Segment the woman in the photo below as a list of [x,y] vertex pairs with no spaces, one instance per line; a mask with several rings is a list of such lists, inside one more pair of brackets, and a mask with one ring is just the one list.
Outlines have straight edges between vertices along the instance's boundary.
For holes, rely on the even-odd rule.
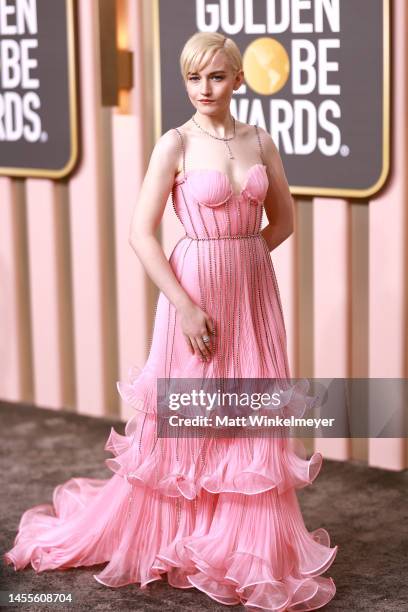
[[[140,581],[142,587],[166,574],[169,584],[179,588],[198,588],[223,605],[241,604],[267,610],[313,610],[326,604],[336,593],[332,579],[319,576],[332,564],[337,552],[325,530],[306,531],[294,490],[312,483],[321,468],[322,456],[315,452],[309,460],[299,457],[285,438],[271,436],[249,437],[162,437],[157,435],[157,379],[196,379],[289,378],[285,331],[280,298],[269,253],[293,232],[293,203],[278,152],[270,136],[262,129],[235,120],[229,110],[232,93],[243,83],[242,58],[234,42],[217,33],[197,33],[188,40],[179,59],[186,89],[196,113],[187,122],[161,136],[154,148],[131,223],[130,242],[147,271],[160,290],[151,349],[145,366],[129,383],[118,382],[119,393],[137,412],[127,424],[124,437],[112,430],[105,447],[116,456],[105,461],[116,474],[109,480],[74,478],[54,489],[53,506],[39,506],[23,513],[14,548],[4,556],[17,570],[31,562],[36,571],[109,562],[95,578],[111,588]],[[171,192],[175,211],[186,231],[168,260],[154,235]],[[270,224],[259,231],[264,207]]]

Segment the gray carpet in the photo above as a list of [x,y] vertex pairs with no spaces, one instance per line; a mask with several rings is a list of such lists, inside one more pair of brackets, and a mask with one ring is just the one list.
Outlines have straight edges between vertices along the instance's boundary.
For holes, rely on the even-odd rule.
[[[324,609],[331,612],[335,611],[405,612],[408,608],[408,471],[395,473],[367,467],[356,462],[341,463],[325,459],[321,473],[313,484],[298,492],[305,522],[309,530],[325,527],[339,548],[336,559],[325,575],[333,577],[337,588],[336,596]],[[37,409],[27,405],[13,405],[0,402],[1,496],[1,555],[12,546],[18,522],[23,510],[38,504],[50,502],[53,487],[74,476],[109,478],[113,475],[104,464],[104,459],[112,455],[103,450],[112,424],[119,433],[123,433],[124,423],[79,416],[72,413]],[[150,583],[144,592],[136,584],[113,589],[96,582],[92,575],[103,568],[105,564],[36,574],[31,565],[17,572],[1,563],[1,590],[17,592],[73,593],[75,601],[72,605],[36,604],[0,607],[0,611],[8,609],[35,610],[93,610],[194,611],[207,610],[224,611],[229,608],[217,603],[196,589],[181,590],[170,587],[165,580]],[[232,606],[234,610],[244,610],[243,606]]]

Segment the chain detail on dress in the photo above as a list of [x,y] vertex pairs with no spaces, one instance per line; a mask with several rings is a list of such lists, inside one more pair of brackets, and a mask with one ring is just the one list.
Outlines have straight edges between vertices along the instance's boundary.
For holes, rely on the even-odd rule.
[[180,131],[178,128],[174,128],[178,135],[180,139],[181,147],[182,151],[182,155],[183,173],[183,178],[185,178],[186,171],[185,170],[185,153],[184,140]]
[[185,234],[185,237],[190,239],[193,240],[199,241],[206,240],[213,240],[236,239],[245,239],[250,238],[261,237],[261,233],[259,232],[254,234],[234,235],[229,235],[210,237],[194,237],[187,234]]
[[255,127],[257,137],[259,145],[261,156],[262,161],[264,164],[264,153],[259,131],[257,123],[254,127]]

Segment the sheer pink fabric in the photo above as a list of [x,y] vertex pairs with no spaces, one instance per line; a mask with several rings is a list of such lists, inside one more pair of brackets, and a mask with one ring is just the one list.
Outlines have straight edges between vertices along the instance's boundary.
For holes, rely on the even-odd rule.
[[53,502],[29,509],[22,515],[13,548],[3,556],[17,571],[30,563],[38,571],[109,562],[94,578],[111,588],[138,582],[144,589],[149,582],[166,577],[170,585],[180,588],[198,588],[223,605],[243,604],[250,609],[297,612],[321,608],[336,594],[334,580],[321,576],[334,561],[338,547],[331,547],[328,533],[323,527],[309,532],[304,525],[295,490],[311,484],[321,469],[322,455],[316,452],[308,460],[301,442],[278,437],[246,438],[156,438],[156,377],[191,378],[214,377],[289,378],[285,329],[279,293],[271,257],[260,231],[262,208],[269,181],[264,164],[252,164],[239,194],[234,192],[226,173],[202,168],[190,170],[174,182],[173,207],[187,234],[175,246],[169,260],[175,275],[194,301],[214,318],[216,332],[213,357],[206,364],[190,353],[177,320],[177,312],[162,292],[159,296],[149,357],[143,369],[130,372],[129,381],[118,381],[118,390],[124,400],[134,407],[135,415],[127,422],[123,436],[112,429],[105,447],[113,456],[105,461],[114,474],[109,480],[74,477],[54,489]]

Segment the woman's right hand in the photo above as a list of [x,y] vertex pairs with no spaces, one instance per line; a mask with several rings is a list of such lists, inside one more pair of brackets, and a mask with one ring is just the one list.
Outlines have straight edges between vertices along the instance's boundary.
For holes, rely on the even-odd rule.
[[[187,342],[190,352],[197,355],[200,359],[206,361],[211,357],[212,345],[211,337],[215,334],[214,324],[212,320],[198,305],[191,303],[178,309],[180,325]],[[205,343],[203,339],[204,336],[209,336],[209,341]]]

